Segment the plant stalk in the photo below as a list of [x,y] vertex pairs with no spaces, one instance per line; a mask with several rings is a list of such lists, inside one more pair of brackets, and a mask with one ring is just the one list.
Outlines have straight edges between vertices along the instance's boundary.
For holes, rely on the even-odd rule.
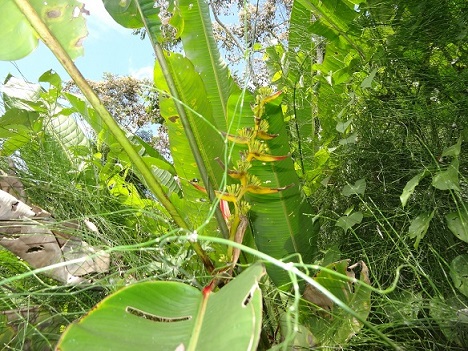
[[[31,5],[28,0],[14,0],[17,6],[38,34],[42,40],[59,61],[92,106],[96,111],[128,155],[131,161],[142,175],[148,187],[162,204],[179,227],[187,230],[191,230],[154,176],[151,170],[133,147],[123,131],[107,110],[76,66],[73,61]],[[214,266],[210,259],[198,242],[190,242],[193,248],[197,254],[202,260],[207,270],[212,273]]]

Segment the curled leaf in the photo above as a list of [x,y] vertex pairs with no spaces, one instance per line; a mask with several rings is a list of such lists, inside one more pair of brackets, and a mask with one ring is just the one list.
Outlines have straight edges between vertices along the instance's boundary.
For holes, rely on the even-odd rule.
[[[240,215],[240,221],[237,227],[234,238],[234,242],[238,243],[242,243],[244,236],[246,230],[248,226],[248,220],[246,216],[242,215],[241,217]],[[233,248],[232,255],[232,266],[234,267],[238,260],[240,255],[240,249],[238,248]]]
[[[216,197],[221,200],[231,202],[237,202],[238,200],[240,188],[236,185],[228,186],[227,191],[220,191],[216,190],[215,193]],[[197,189],[205,193],[207,192],[205,188],[197,183],[198,182],[190,181],[190,185],[191,184]]]
[[35,213],[30,206],[27,205],[23,202],[17,199],[12,195],[0,189],[0,220],[7,220],[25,218],[30,218],[35,216]]
[[277,98],[282,94],[282,91],[277,91],[279,92],[275,92],[275,93],[268,96],[262,96],[261,98],[263,103],[267,103],[271,102]]
[[[312,315],[310,322],[310,328],[316,337],[319,344],[324,347],[342,345],[357,333],[362,327],[362,322],[342,309],[338,308],[330,298],[329,293],[333,295],[355,311],[362,319],[366,319],[370,311],[370,301],[371,291],[366,285],[370,284],[368,268],[364,262],[360,261],[353,265],[349,265],[349,260],[342,260],[326,266],[327,270],[322,270],[315,275],[314,280],[325,288],[326,288],[329,294],[324,294],[315,287],[311,285],[307,285],[303,295],[304,299],[312,303],[312,308],[318,310],[319,314]],[[342,275],[331,274],[330,270]]]

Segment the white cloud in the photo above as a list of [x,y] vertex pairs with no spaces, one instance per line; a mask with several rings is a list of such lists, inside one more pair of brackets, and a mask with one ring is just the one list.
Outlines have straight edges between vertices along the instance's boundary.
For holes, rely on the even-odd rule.
[[153,66],[145,66],[147,67],[142,67],[138,69],[136,69],[130,68],[130,75],[135,78],[138,79],[148,79],[152,81],[153,79]]

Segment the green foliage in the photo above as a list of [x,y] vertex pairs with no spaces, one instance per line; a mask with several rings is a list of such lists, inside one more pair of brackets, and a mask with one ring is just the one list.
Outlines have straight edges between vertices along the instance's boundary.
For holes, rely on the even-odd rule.
[[[122,255],[123,278],[115,270],[95,284],[110,292],[128,283],[152,277],[189,282],[198,288],[177,282],[145,282],[122,289],[102,302],[89,316],[72,325],[64,335],[62,346],[77,339],[95,346],[100,340],[91,334],[107,335],[123,349],[148,346],[154,334],[163,331],[159,340],[171,339],[168,347],[235,348],[231,335],[251,349],[264,348],[311,347],[353,349],[459,349],[466,346],[466,276],[467,224],[466,141],[467,81],[466,28],[460,14],[467,8],[463,1],[319,1],[296,0],[292,4],[289,39],[266,50],[272,85],[282,92],[282,97],[259,104],[258,96],[236,86],[222,62],[214,40],[207,3],[203,1],[168,1],[168,18],[160,18],[152,0],[104,1],[109,12],[124,28],[146,28],[158,61],[155,67],[155,86],[160,96],[160,109],[169,133],[173,165],[167,162],[142,140],[125,134],[113,121],[86,84],[74,76],[90,104],[79,96],[61,91],[59,77],[49,72],[40,78],[50,89],[40,88],[22,97],[5,94],[6,112],[0,119],[3,152],[9,155],[19,149],[29,187],[47,183],[47,177],[58,173],[63,194],[50,190],[52,199],[44,199],[39,188],[34,198],[48,202],[56,209],[94,193],[100,200],[85,202],[89,213],[110,219],[108,211],[133,215],[112,217],[113,226],[103,219],[102,225],[117,234],[103,237],[107,245]],[[218,238],[221,234],[239,241],[237,199],[231,206],[231,232],[226,235],[226,221],[217,209],[219,201],[243,181],[228,178],[238,164],[252,152],[254,142],[259,151],[249,161],[248,177],[259,180],[256,191],[244,191],[250,212],[243,246]],[[253,265],[232,280],[221,278],[221,272],[235,275],[239,271],[228,264],[233,249],[224,247],[225,243],[266,259],[269,278],[262,282],[264,305],[258,287],[261,265]],[[275,136],[259,141],[256,136],[239,146],[230,141],[255,130],[262,120],[268,122],[267,132]],[[163,50],[167,21],[181,40],[183,54]],[[199,316],[206,301],[206,318],[200,327],[198,318],[169,322],[165,318],[180,317],[172,302],[179,299],[189,311],[184,316]],[[55,161],[39,179],[39,163],[33,161],[36,152],[54,156]],[[96,140],[90,140],[77,128],[76,113],[96,130]],[[212,283],[227,284],[210,295],[213,284],[200,291],[216,268],[220,274]],[[79,317],[98,300],[91,298],[89,304],[72,309]],[[200,232],[217,244],[200,244]],[[17,21],[25,21],[15,7],[9,7]],[[57,93],[67,102],[55,110]],[[348,264],[348,258],[360,262],[360,271]],[[10,307],[24,307],[24,303],[8,299]],[[319,258],[320,252],[333,247],[340,248]],[[64,58],[56,43],[50,46],[59,57]],[[254,258],[241,254],[241,263],[249,263]],[[234,324],[237,314],[250,323]],[[49,310],[54,306],[54,293],[50,293]],[[12,41],[4,35],[0,43]],[[176,240],[178,232],[188,234]],[[193,181],[200,178],[204,187]],[[125,338],[118,342],[115,333]]]
[[[459,14],[467,9],[461,2],[371,1],[362,2],[340,1],[325,2],[294,1],[288,43],[283,47],[269,48],[267,57],[272,79],[281,91],[286,91],[293,153],[306,192],[313,205],[321,214],[321,236],[319,242],[324,250],[334,243],[339,245],[343,257],[365,258],[371,272],[373,285],[386,286],[398,265],[405,263],[411,267],[399,285],[399,290],[414,297],[414,302],[407,302],[405,298],[376,296],[370,320],[379,324],[387,334],[401,327],[401,337],[394,337],[402,347],[417,349],[435,348],[433,343],[422,341],[411,341],[424,335],[431,338],[450,329],[436,310],[452,299],[458,299],[461,303],[447,314],[451,324],[465,325],[456,318],[468,303],[453,287],[453,281],[446,274],[449,263],[466,250],[465,238],[466,188],[466,154],[462,151],[465,143],[467,100],[464,90],[468,80],[466,73],[466,28],[461,24]],[[390,306],[410,307],[418,306],[418,312],[397,322],[382,311]],[[349,341],[349,348],[356,349],[380,344],[372,335],[364,331]],[[441,336],[435,343],[447,348],[463,345],[464,333],[453,327],[448,340]],[[444,297],[429,316],[424,307],[440,296]],[[365,179],[365,187],[354,182]]]
[[[222,171],[215,159],[223,154],[224,145],[221,135],[216,129],[210,102],[207,98],[205,87],[200,77],[196,72],[192,63],[180,54],[173,53],[166,56],[167,63],[181,98],[186,104],[185,108],[192,132],[200,148],[206,170],[213,184],[217,189],[222,183]],[[195,189],[188,181],[195,179],[202,179],[200,172],[185,134],[185,128],[173,100],[170,96],[170,92],[163,75],[161,68],[158,64],[155,69],[155,86],[168,96],[160,99],[161,114],[165,119],[169,136],[171,153],[177,173],[180,178],[185,198],[194,200],[184,202],[184,211],[194,229],[198,227],[209,217],[210,207],[207,197]],[[209,230],[213,230],[212,226]]]

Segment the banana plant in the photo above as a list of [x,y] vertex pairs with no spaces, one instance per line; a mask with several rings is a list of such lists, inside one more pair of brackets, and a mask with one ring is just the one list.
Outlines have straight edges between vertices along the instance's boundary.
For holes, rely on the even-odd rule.
[[[242,150],[230,136],[249,128],[255,129],[257,125],[255,121],[261,118],[270,126],[271,134],[279,134],[274,139],[257,141],[256,145],[262,147],[267,145],[274,157],[289,155],[289,149],[286,128],[280,105],[281,98],[265,101],[260,115],[246,106],[256,101],[253,95],[236,87],[221,59],[214,40],[207,4],[203,1],[182,1],[169,3],[169,9],[172,13],[170,24],[175,28],[183,46],[185,56],[172,52],[161,52],[161,31],[162,23],[158,17],[159,9],[153,7],[153,1],[133,0],[122,5],[112,1],[103,1],[107,9],[117,22],[129,28],[145,27],[153,43],[157,60],[155,71],[155,86],[164,93],[161,102],[161,112],[166,121],[176,171],[181,179],[184,197],[193,201],[183,205],[187,220],[195,226],[205,223],[213,209],[206,200],[217,203],[216,194],[225,194],[234,189],[236,180],[227,179],[226,175],[238,164]],[[317,231],[312,220],[313,212],[309,205],[301,199],[299,183],[292,160],[287,157],[273,165],[261,158],[251,159],[252,166],[248,173],[257,179],[259,186],[284,190],[265,194],[245,193],[249,206],[251,229],[258,249],[276,258],[294,260],[294,255],[300,254],[305,261],[312,262],[316,249]],[[234,214],[227,237],[234,239],[237,227],[245,213],[239,210],[240,196],[231,206]],[[269,275],[278,286],[289,283],[289,277],[285,272],[273,267],[267,267]],[[208,195],[213,187],[212,196],[208,199],[190,183],[195,179],[204,181],[202,187]],[[222,231],[225,219],[221,217],[217,222],[218,230]],[[213,222],[209,222],[208,231],[213,232]],[[249,139],[252,143],[257,135]]]
[[[18,25],[25,23],[31,27],[32,42],[39,37],[48,45],[76,82],[93,108],[70,96],[72,105],[90,118],[96,128],[104,126],[118,144],[175,223],[182,231],[224,236],[241,248],[242,234],[249,226],[255,240],[256,252],[284,261],[313,262],[317,253],[317,231],[311,206],[302,199],[300,185],[290,153],[288,136],[281,101],[281,93],[268,88],[260,90],[255,95],[236,86],[220,59],[211,27],[208,4],[204,1],[169,1],[170,22],[181,39],[185,55],[162,50],[162,21],[153,0],[102,1],[117,22],[128,28],[145,28],[151,40],[157,59],[154,71],[155,86],[161,93],[161,112],[168,126],[175,171],[182,183],[182,199],[170,196],[139,151],[114,121],[74,65],[64,45],[54,36],[54,26],[46,21],[49,16],[67,16],[62,12],[43,12],[39,4],[35,7],[27,0],[12,0],[16,7],[8,7]],[[61,342],[62,349],[76,349],[75,340],[84,340],[95,346],[95,328],[104,327],[110,340],[122,349],[132,349],[136,345],[124,344],[118,341],[130,342],[140,335],[144,342],[136,347],[153,347],[154,329],[170,339],[167,345],[177,349],[195,349],[200,345],[208,345],[207,349],[226,348],[225,337],[220,343],[212,344],[206,322],[223,335],[240,320],[232,317],[239,316],[251,324],[233,335],[238,336],[243,348],[256,349],[261,321],[261,292],[258,285],[263,272],[263,265],[253,264],[216,293],[217,277],[201,291],[187,285],[169,282],[151,282],[129,287],[103,301],[93,313],[67,330]],[[239,253],[229,249],[214,252],[210,258],[192,234],[190,242],[210,273],[215,269],[212,258],[218,259],[225,254],[229,265],[234,263]],[[270,278],[277,287],[289,288],[290,275],[275,259],[276,264],[265,267]],[[173,297],[189,310],[183,315],[169,307]],[[108,317],[121,316],[127,323],[107,326]],[[217,325],[219,318],[211,318],[220,313],[230,317],[228,323]],[[66,5],[65,0],[56,0],[47,4]],[[144,333],[139,329],[134,325],[145,325]],[[223,206],[224,213],[217,209],[220,201]],[[195,178],[201,178],[203,186],[198,185]],[[226,301],[240,302],[231,306]],[[321,290],[328,283],[325,278]],[[232,202],[227,208],[224,201]],[[140,292],[148,298],[141,299]]]

